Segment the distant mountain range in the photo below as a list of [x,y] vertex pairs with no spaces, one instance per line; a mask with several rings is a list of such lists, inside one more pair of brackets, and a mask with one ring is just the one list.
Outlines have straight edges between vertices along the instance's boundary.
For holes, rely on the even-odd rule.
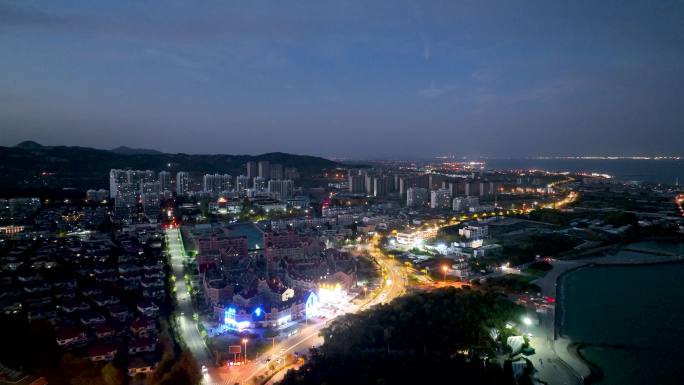
[[158,155],[163,153],[159,151],[150,149],[138,149],[130,148],[125,146],[121,146],[113,149],[110,151],[123,155]]
[[265,161],[281,164],[285,167],[296,167],[302,176],[311,176],[319,173],[323,170],[343,166],[339,163],[319,157],[276,152],[253,156],[249,155],[207,155],[167,154],[154,150],[119,147],[112,150],[106,150],[83,147],[55,146],[45,146],[32,141],[25,141],[13,147],[0,147],[0,189],[5,190],[27,189],[47,186],[53,188],[73,187],[78,189],[97,188],[108,188],[108,171],[113,168],[130,169],[149,169],[157,171],[166,170],[173,172],[186,171],[197,173],[228,173],[234,176],[245,173],[244,164],[249,161]]

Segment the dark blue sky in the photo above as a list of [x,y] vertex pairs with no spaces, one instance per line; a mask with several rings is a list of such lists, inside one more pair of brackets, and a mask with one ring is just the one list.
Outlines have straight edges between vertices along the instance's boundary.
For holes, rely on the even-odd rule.
[[684,1],[509,1],[286,1],[122,1],[0,0],[0,145],[13,145],[28,138],[47,145],[62,144],[110,148],[121,145],[191,153],[258,153],[278,151],[345,157],[407,157],[445,154],[503,156],[601,154],[681,154],[684,137]]

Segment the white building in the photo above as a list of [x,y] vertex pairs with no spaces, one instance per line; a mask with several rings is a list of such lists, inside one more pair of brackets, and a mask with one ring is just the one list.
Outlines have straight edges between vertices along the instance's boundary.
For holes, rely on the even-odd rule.
[[188,172],[181,171],[176,174],[176,191],[178,196],[188,195],[190,186],[190,176]]
[[110,197],[115,198],[114,210],[115,216],[120,219],[129,219],[137,210],[137,198],[140,196],[142,187],[146,184],[158,182],[156,173],[150,170],[128,170],[112,169],[110,172]]
[[268,192],[276,199],[282,201],[286,201],[292,197],[294,189],[294,184],[292,180],[270,180],[268,183]]
[[110,189],[110,198],[115,198],[117,194],[118,190],[118,186],[125,183],[129,183],[127,170],[111,169],[109,177]]
[[431,199],[430,204],[432,209],[448,209],[451,204],[451,196],[450,192],[448,188],[442,188],[437,190],[431,191]]
[[203,191],[214,195],[218,194],[224,191],[230,191],[232,188],[232,176],[228,174],[205,174],[203,177]]
[[245,190],[250,187],[250,178],[244,175],[240,175],[236,177],[236,191],[241,192]]
[[482,239],[488,237],[488,226],[467,226],[463,228],[459,229],[459,235],[460,235],[468,239]]

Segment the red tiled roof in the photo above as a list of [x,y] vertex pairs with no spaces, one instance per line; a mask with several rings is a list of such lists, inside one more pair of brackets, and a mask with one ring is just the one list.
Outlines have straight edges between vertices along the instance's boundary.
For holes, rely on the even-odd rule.
[[96,345],[89,348],[87,354],[88,357],[92,357],[106,355],[112,353],[116,353],[118,349],[116,347],[109,345],[99,344],[101,345]]
[[82,329],[74,327],[66,327],[59,329],[56,333],[56,337],[58,340],[62,340],[74,338],[83,333],[84,333]]

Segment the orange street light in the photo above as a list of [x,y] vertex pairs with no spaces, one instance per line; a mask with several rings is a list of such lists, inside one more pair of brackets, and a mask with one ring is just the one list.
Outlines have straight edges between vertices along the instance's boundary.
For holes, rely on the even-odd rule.
[[448,266],[444,265],[443,264],[442,269],[444,274],[444,278],[443,280],[445,284],[446,281],[446,275],[448,270]]
[[242,339],[242,343],[243,343],[245,348],[244,355],[244,362],[246,365],[247,359],[247,345],[248,339],[244,338],[246,339]]

